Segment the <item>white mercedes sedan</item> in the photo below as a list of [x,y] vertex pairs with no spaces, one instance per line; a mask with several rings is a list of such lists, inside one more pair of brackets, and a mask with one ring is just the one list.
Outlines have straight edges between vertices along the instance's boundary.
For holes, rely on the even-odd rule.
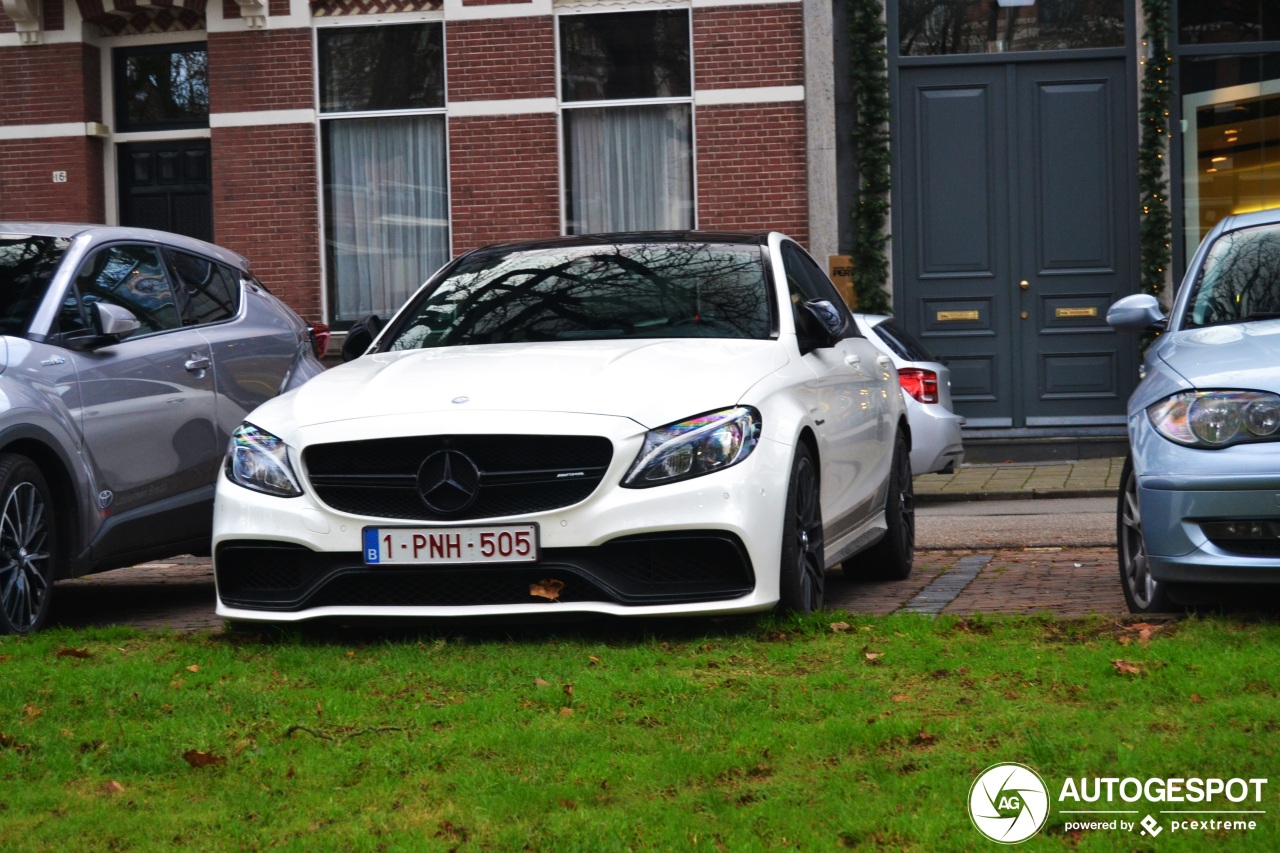
[[824,272],[799,245],[782,234],[661,233],[575,237],[481,248],[457,258],[428,281],[382,329],[364,354],[252,412],[232,437],[217,491],[213,539],[218,615],[243,622],[585,613],[639,616],[818,610],[824,605],[824,572],[836,566],[864,577],[904,578],[913,568],[914,526],[910,432],[894,363],[865,338]]

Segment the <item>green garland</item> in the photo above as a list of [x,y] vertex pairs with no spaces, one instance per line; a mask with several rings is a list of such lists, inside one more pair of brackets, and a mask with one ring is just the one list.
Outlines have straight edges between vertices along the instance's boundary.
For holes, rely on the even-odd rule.
[[886,287],[889,276],[887,224],[890,204],[890,139],[889,135],[890,99],[887,69],[887,30],[884,18],[884,0],[849,0],[850,72],[855,103],[854,160],[858,176],[857,198],[853,216],[855,222],[852,260],[854,293],[859,311],[876,314],[892,314],[892,299]]
[[1167,39],[1170,23],[1170,0],[1142,0],[1149,56],[1142,75],[1140,110],[1141,134],[1138,159],[1138,178],[1141,207],[1139,228],[1140,276],[1142,291],[1159,297],[1165,288],[1171,261],[1172,216],[1169,197],[1169,183],[1165,173],[1170,139],[1170,105],[1172,90],[1170,78],[1174,58],[1168,52]]

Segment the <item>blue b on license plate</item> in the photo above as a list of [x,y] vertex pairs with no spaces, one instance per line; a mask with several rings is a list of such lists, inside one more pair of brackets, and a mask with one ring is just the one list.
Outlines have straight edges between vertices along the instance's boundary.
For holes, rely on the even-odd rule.
[[441,528],[363,528],[364,563],[368,565],[439,565],[479,563],[536,562],[538,558],[538,527],[534,524],[519,525],[496,525]]

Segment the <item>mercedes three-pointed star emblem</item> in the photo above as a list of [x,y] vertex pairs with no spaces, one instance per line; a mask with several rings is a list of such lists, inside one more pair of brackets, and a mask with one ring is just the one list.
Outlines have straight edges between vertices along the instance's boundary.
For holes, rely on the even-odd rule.
[[420,497],[428,508],[440,514],[453,514],[463,511],[472,505],[478,496],[480,483],[480,472],[475,463],[464,453],[454,450],[442,450],[430,454],[423,462],[418,471],[417,482]]

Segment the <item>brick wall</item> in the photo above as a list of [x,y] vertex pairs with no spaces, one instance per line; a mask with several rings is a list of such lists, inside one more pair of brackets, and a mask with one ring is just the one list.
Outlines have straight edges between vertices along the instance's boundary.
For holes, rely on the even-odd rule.
[[449,102],[526,98],[554,97],[556,93],[556,67],[554,49],[554,25],[552,17],[534,17],[450,22],[446,28],[446,58]]
[[699,227],[703,229],[776,229],[808,245],[805,115],[803,103],[702,107],[697,110],[697,142]]
[[[0,141],[0,219],[20,219],[101,222],[105,220],[103,141],[81,135]],[[101,121],[102,91],[98,48],[81,44],[64,44],[0,48],[0,125],[78,124],[88,121]],[[67,171],[66,183],[52,183],[53,171]]]
[[[0,220],[62,221],[100,223],[105,221],[103,182],[103,141],[81,136],[28,140],[0,140],[0,162],[5,165],[0,171]],[[52,183],[53,171],[67,171],[66,183]]]
[[210,95],[210,110],[215,113],[293,109],[314,107],[311,35],[310,29],[288,29],[211,33],[208,39]]
[[317,186],[315,128],[309,124],[260,127],[216,128],[212,131],[213,189],[215,241],[250,258],[253,270],[276,295],[307,319],[321,319],[320,231]]
[[804,84],[804,48],[802,6],[799,2],[766,6],[745,6],[695,9],[693,15],[693,42],[696,89],[707,89],[795,86]]
[[452,242],[455,255],[484,244],[522,238],[550,237],[560,235],[558,164],[556,117],[552,113],[527,116],[505,116],[474,118],[454,118],[450,120],[450,146]]

